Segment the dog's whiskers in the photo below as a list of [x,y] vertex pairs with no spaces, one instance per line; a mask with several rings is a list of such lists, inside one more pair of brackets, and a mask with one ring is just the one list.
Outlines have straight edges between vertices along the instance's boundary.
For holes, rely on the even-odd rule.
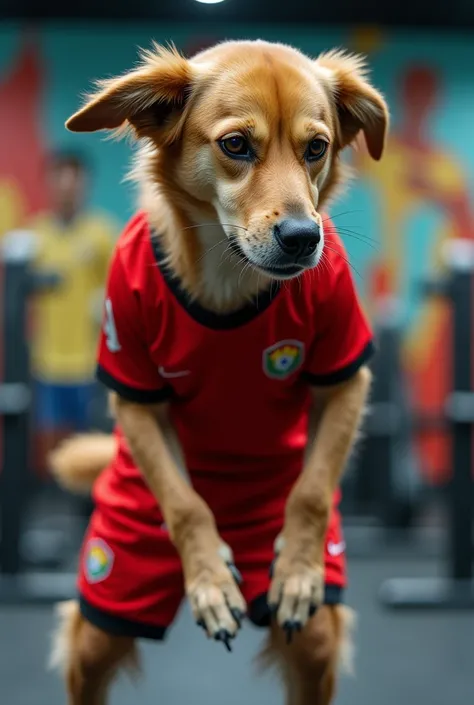
[[[225,249],[222,253],[218,264],[218,267],[222,266],[228,260],[230,260],[232,253],[230,243],[228,243],[226,248]],[[224,260],[225,255],[229,255],[225,258]]]
[[250,262],[246,262],[239,275],[237,285],[239,292],[241,291],[242,278],[244,274],[251,266]]
[[[232,269],[233,271],[238,265],[242,265],[244,263],[245,265],[244,270],[249,264],[249,262],[242,257],[237,256],[236,259],[236,260]],[[230,256],[229,254],[229,258],[230,260]],[[233,253],[234,252],[230,253],[233,254]]]
[[243,226],[233,224],[216,222],[210,222],[208,223],[200,223],[186,226],[180,230],[183,231],[195,229],[205,227],[226,227],[244,230],[246,233],[249,230]]
[[326,244],[325,247],[329,250],[333,252],[344,260],[348,266],[352,269],[361,280],[363,279],[361,274],[360,273],[348,259],[341,254],[341,252],[333,248],[332,248]]
[[[354,226],[348,225],[337,225],[336,228],[338,232],[349,236],[364,242],[370,246],[370,242],[379,244],[378,240],[360,232],[354,231]],[[330,222],[342,216],[357,213],[363,213],[363,209],[357,209],[353,210],[349,210],[329,215],[321,219],[323,224]]]
[[304,271],[298,273],[295,278],[296,278],[297,281],[299,286],[299,292],[301,295],[302,287],[302,278],[306,270],[302,270]]
[[352,231],[344,228],[338,228],[338,232],[345,236],[350,237],[363,243],[370,247],[375,251],[379,251],[380,248],[374,244],[375,240],[367,237],[356,234]]
[[334,272],[334,268],[332,263],[330,259],[329,259],[325,250],[324,249],[322,255],[321,260],[321,264],[325,267],[326,271],[330,272]]
[[205,252],[200,255],[195,262],[195,264],[196,264],[200,263],[203,258],[205,257],[216,248],[222,244],[224,242],[225,242],[226,238],[223,238],[207,249],[206,248]]
[[332,214],[322,218],[322,222],[329,222],[335,219],[344,215],[347,215],[355,213],[361,213],[365,212],[361,209],[357,209],[353,210],[349,210],[336,214]]
[[352,229],[348,226],[344,226],[339,228],[338,227],[338,232],[348,236],[353,237],[369,244],[373,244],[377,245],[380,244],[380,241],[365,234]]
[[[195,263],[197,264],[212,251],[221,245],[225,242],[227,238],[224,237],[216,243],[210,247],[203,253],[201,255],[196,261]],[[225,251],[229,248],[227,247]]]

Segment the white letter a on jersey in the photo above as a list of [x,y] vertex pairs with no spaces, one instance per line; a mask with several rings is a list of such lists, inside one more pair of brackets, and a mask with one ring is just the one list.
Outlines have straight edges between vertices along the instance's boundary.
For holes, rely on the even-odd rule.
[[104,331],[106,338],[106,344],[109,351],[113,353],[120,351],[121,347],[119,342],[116,328],[111,300],[108,297],[105,302],[105,312]]

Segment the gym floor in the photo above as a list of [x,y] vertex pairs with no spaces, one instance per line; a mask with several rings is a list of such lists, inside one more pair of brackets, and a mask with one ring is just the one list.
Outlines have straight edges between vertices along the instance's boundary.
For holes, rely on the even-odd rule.
[[[474,699],[474,612],[387,612],[377,603],[377,591],[382,580],[389,577],[414,577],[437,574],[439,566],[431,559],[389,557],[390,559],[350,559],[351,588],[346,600],[360,613],[357,640],[356,677],[344,678],[341,682],[337,705],[411,705],[428,703],[432,705],[465,705]],[[172,703],[176,705],[232,705],[272,703],[279,705],[283,702],[274,676],[256,677],[252,667],[262,634],[248,626],[240,633],[232,654],[226,653],[221,645],[207,641],[191,620],[185,605],[166,644],[143,644],[142,653],[145,678],[135,687],[125,677],[116,685],[111,705],[152,705]],[[0,607],[0,700],[3,705],[64,705],[65,699],[59,680],[45,669],[52,623],[52,610],[48,608],[26,607],[20,608]]]

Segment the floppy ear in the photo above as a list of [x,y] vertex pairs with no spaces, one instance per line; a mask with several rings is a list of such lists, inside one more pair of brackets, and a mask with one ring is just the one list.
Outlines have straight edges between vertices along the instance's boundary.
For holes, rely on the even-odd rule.
[[116,129],[127,123],[133,127],[138,137],[145,136],[155,136],[173,123],[173,118],[182,112],[194,76],[190,64],[174,47],[164,48],[155,44],[152,51],[146,51],[141,54],[141,64],[134,70],[122,76],[97,82],[98,91],[91,96],[84,106],[67,120],[66,127],[72,132],[90,132]]
[[380,93],[368,82],[365,62],[362,56],[349,54],[338,49],[319,56],[316,62],[318,66],[323,68],[329,79],[337,109],[340,128],[341,148],[353,142],[361,130],[364,134],[369,153],[374,160],[379,160],[382,156],[389,125],[389,114],[386,102]]

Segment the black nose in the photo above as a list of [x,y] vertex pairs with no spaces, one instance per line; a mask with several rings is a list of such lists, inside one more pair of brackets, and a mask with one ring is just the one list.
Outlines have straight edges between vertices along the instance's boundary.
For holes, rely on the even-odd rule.
[[298,259],[309,256],[314,253],[321,239],[320,227],[316,222],[308,218],[286,218],[274,226],[274,235],[277,241],[284,253]]

